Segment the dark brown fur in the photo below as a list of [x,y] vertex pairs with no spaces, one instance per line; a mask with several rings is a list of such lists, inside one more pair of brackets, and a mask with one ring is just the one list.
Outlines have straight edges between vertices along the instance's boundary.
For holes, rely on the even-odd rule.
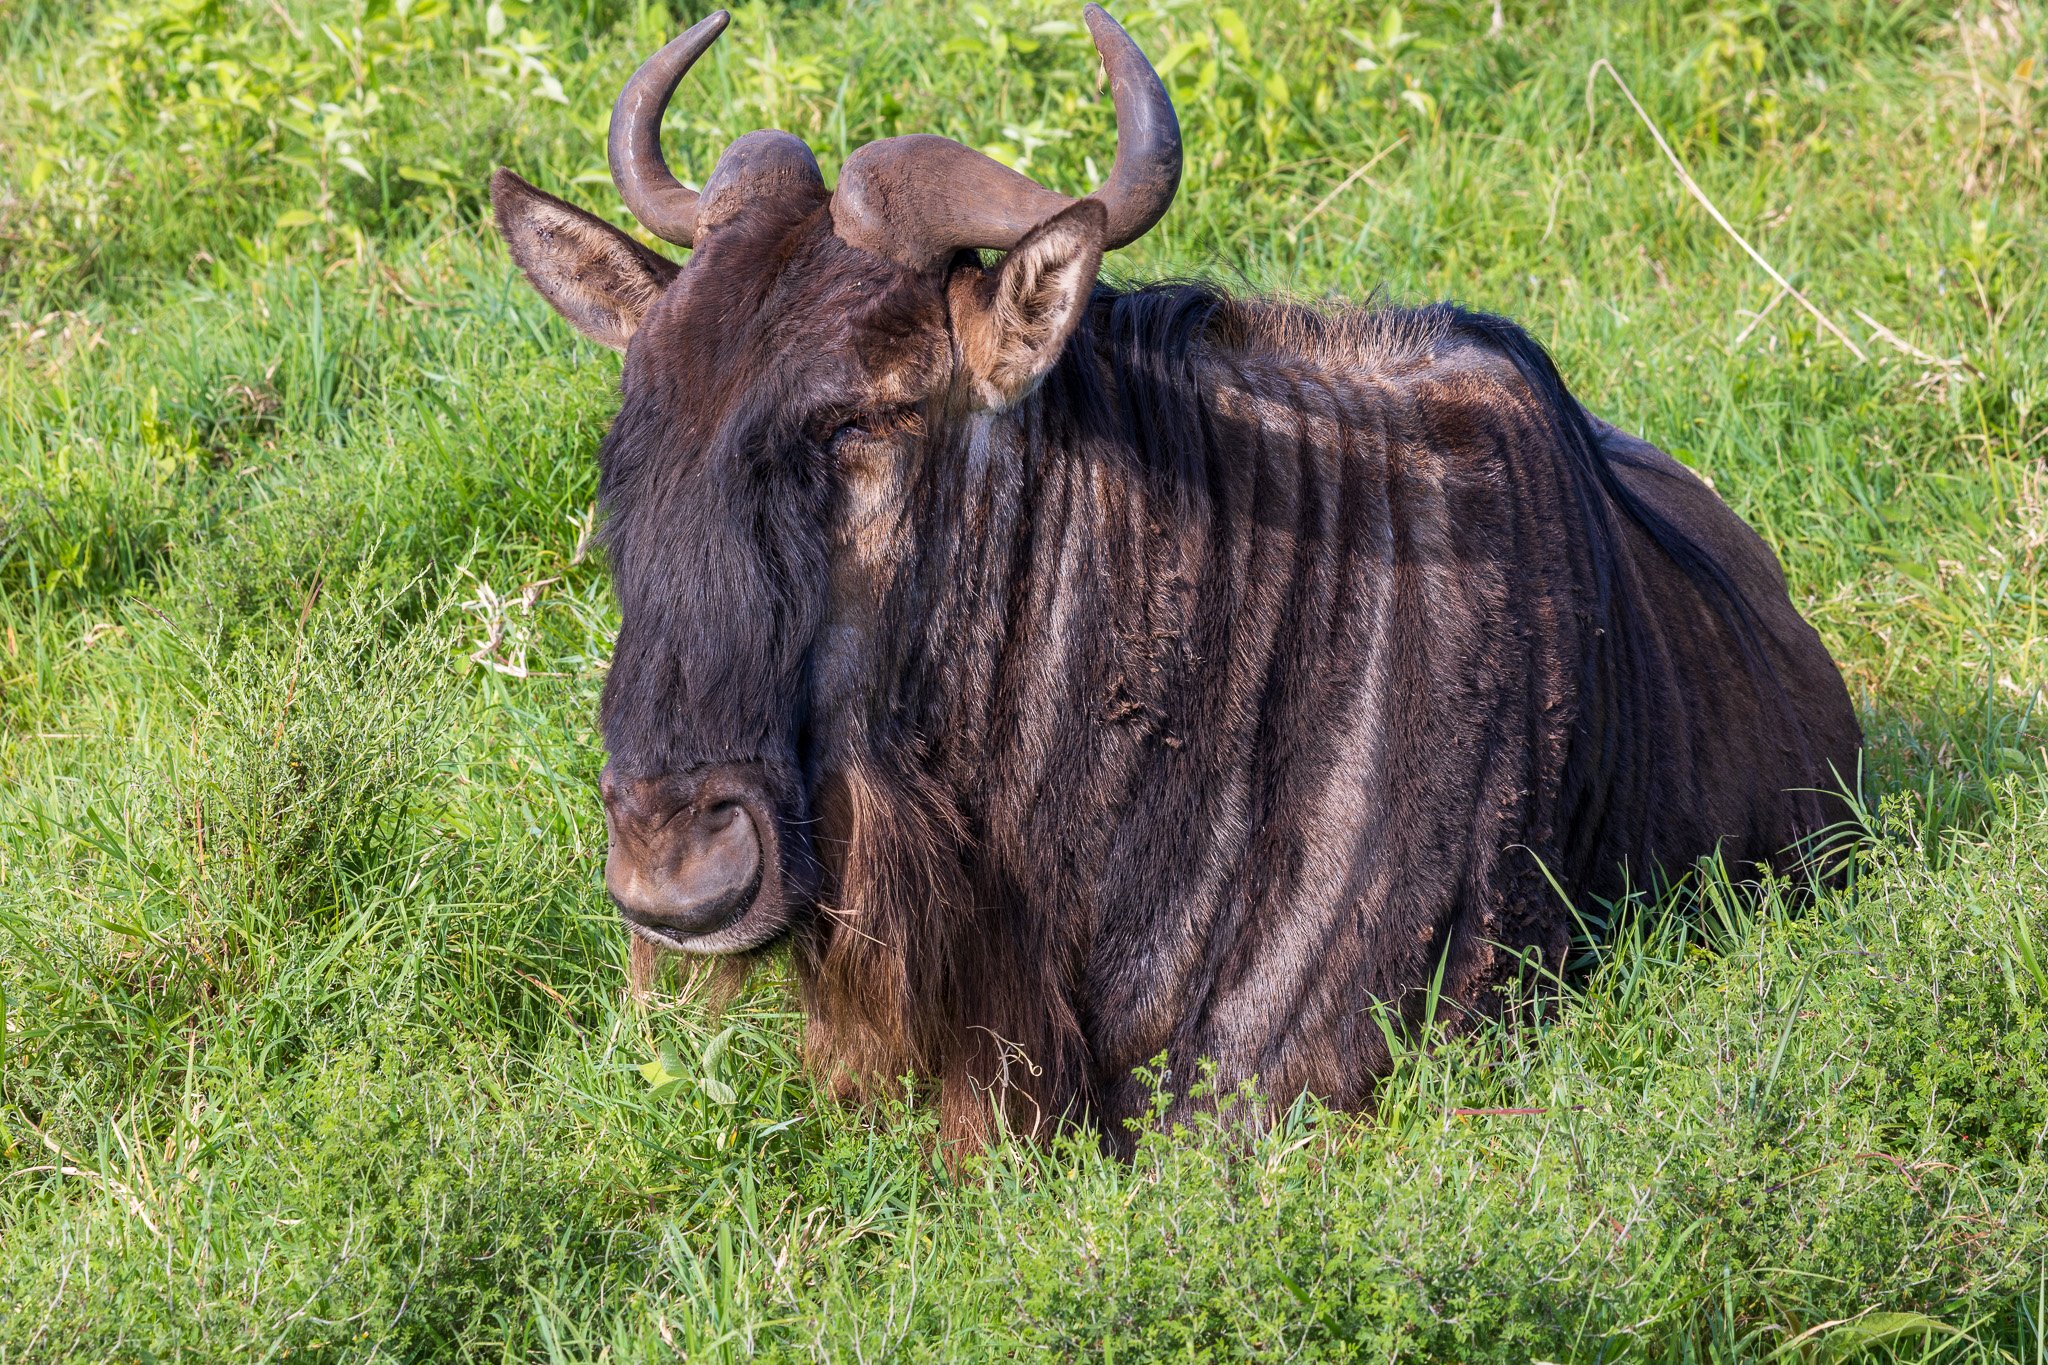
[[820,192],[763,199],[709,236],[632,336],[620,413],[600,456],[622,627],[603,711],[613,768],[630,776],[748,764],[772,794],[791,942],[818,1072],[850,1094],[909,1075],[936,1080],[947,1138],[977,1140],[997,1114],[1024,1130],[1083,1120],[1119,1144],[1149,1098],[1134,1069],[1165,1053],[1182,1094],[1197,1058],[1282,1100],[1303,1091],[1361,1106],[1389,1063],[1382,1023],[1415,1021],[1434,982],[1444,1019],[1497,1013],[1507,984],[1563,967],[1571,922],[1548,877],[1578,896],[1604,896],[1717,850],[1739,867],[1771,860],[1843,814],[1824,791],[1855,780],[1859,729],[1834,663],[1789,601],[1773,554],[1703,483],[1658,451],[1585,415],[1534,343],[1510,324],[1447,307],[1318,311],[1184,286],[1098,290],[1051,373],[1012,406],[991,411],[961,377],[957,280],[987,273],[973,258],[916,274],[839,241]]

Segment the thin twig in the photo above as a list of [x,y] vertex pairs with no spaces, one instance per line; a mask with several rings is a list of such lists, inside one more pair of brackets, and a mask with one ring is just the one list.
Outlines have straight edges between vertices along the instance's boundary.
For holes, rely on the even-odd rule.
[[269,0],[270,6],[273,10],[285,24],[296,40],[302,43],[307,39],[305,34],[278,0]]
[[1589,123],[1593,115],[1593,87],[1600,70],[1605,69],[1631,105],[1674,170],[1681,184],[1706,210],[1718,225],[1785,291],[1801,304],[1818,322],[1850,349],[1859,362],[1868,362],[1868,356],[1847,334],[1798,290],[1737,231],[1697,184],[1625,81],[1607,58],[1601,57],[1589,69],[1586,92]]
[[1408,134],[1404,133],[1352,172],[1309,211],[1294,227],[1297,232],[1325,210],[1341,193],[1364,176],[1382,160],[1408,140]]
[[559,1003],[568,1015],[568,1022],[580,1033],[585,1032],[574,1016],[574,1007],[560,992],[533,974],[514,968],[515,973]]
[[103,1172],[85,1167],[81,1159],[68,1152],[49,1134],[39,1129],[34,1129],[47,1148],[59,1158],[58,1173],[65,1176],[80,1177],[99,1181],[103,1187],[120,1198],[131,1213],[141,1221],[153,1235],[161,1238],[161,1231],[151,1217],[146,1207],[129,1186]]
[[1750,322],[1735,339],[1733,345],[1739,347],[1778,305],[1787,295],[1787,290],[1782,288],[1776,291],[1762,310],[1754,314]]
[[1943,358],[1932,355],[1908,342],[1897,334],[1859,309],[1851,310],[1867,325],[1875,336],[1905,354],[1926,364],[1944,369],[1971,368],[1964,358]]

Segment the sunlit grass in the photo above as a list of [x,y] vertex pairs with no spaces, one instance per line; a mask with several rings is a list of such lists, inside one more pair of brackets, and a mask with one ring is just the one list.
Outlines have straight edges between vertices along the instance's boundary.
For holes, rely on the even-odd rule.
[[[1126,1165],[1079,1143],[1010,1147],[949,1173],[916,1109],[847,1113],[809,1087],[795,1008],[774,968],[720,1015],[692,979],[647,1009],[623,998],[624,946],[601,889],[595,708],[614,618],[589,516],[618,363],[553,320],[482,226],[480,194],[496,163],[618,218],[601,151],[609,100],[635,59],[696,15],[620,0],[512,4],[175,0],[0,4],[0,1145],[0,1359],[391,1359],[1083,1358],[2048,1359],[2048,758],[2040,725],[2048,476],[2042,157],[2048,50],[2036,7],[1856,3],[1525,6],[1455,4],[1118,7],[1174,86],[1189,145],[1187,184],[1162,228],[1110,266],[1125,278],[1187,273],[1306,296],[1450,297],[1528,324],[1586,403],[1699,468],[1780,553],[1796,600],[1842,663],[1870,736],[1871,811],[1854,887],[1806,906],[1700,875],[1661,906],[1609,917],[1561,1005],[1522,1027],[1405,1053],[1371,1117],[1293,1106],[1273,1126],[1150,1136]],[[1112,146],[1077,10],[1041,3],[918,4],[748,6],[670,117],[672,159],[698,177],[730,136],[770,123],[805,135],[827,170],[866,138],[919,129],[960,136],[1078,190]],[[1872,357],[1856,363],[1686,197],[1628,106],[1587,71],[1611,59],[1728,219]]]

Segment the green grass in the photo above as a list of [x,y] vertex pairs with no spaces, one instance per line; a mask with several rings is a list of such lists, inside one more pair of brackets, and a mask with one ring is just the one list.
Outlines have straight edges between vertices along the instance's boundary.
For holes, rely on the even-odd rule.
[[[1798,911],[1711,877],[1589,945],[1567,1002],[1543,1023],[1404,1056],[1370,1117],[1297,1106],[1259,1136],[1230,1121],[1146,1139],[1128,1166],[1079,1145],[1003,1146],[957,1174],[934,1162],[925,1114],[837,1110],[801,1073],[801,1022],[773,970],[718,1015],[695,980],[648,1009],[623,999],[623,943],[600,886],[595,707],[615,617],[588,521],[618,363],[553,320],[482,225],[481,189],[498,163],[617,217],[601,156],[609,99],[634,61],[690,17],[641,0],[280,0],[0,1],[0,1279],[0,1360],[894,1358],[1703,1360],[2048,1360],[2048,759],[2036,706],[2048,673],[2042,578],[2048,543],[2048,20],[2035,4],[1848,0],[1639,5],[1457,4],[1119,7],[1176,88],[1190,155],[1180,203],[1114,271],[1195,274],[1304,295],[1447,297],[1522,319],[1590,405],[1697,467],[1780,551],[1796,598],[1842,664],[1870,733],[1871,816],[1854,887]],[[902,130],[949,132],[1077,188],[1112,145],[1076,10],[1062,3],[790,4],[745,7],[670,119],[674,160],[695,177],[736,133],[778,124],[810,139],[829,175],[850,146]],[[1872,356],[1851,357],[1774,287],[1683,192],[1617,91],[1586,73],[1611,58],[1728,218]],[[1886,345],[1859,310],[1932,358]]]

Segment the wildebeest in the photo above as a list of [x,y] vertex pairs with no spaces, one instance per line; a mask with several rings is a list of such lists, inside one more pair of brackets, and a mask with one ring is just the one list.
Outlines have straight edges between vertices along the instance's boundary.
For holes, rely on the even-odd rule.
[[612,117],[609,163],[625,204],[652,234],[693,250],[683,267],[503,170],[491,184],[498,228],[533,285],[579,330],[625,354],[621,406],[598,455],[620,629],[602,700],[608,887],[633,935],[669,950],[734,956],[788,942],[820,1076],[846,1093],[913,1076],[934,1084],[946,1138],[1080,1121],[1120,1144],[1150,1096],[1136,1070],[1163,1053],[1181,1077],[1209,1058],[1217,1081],[1360,1106],[1390,1063],[1385,1023],[1498,1014],[1507,985],[1564,965],[1573,897],[1608,896],[1717,850],[1738,867],[1765,863],[1839,819],[1861,738],[1839,671],[1791,603],[1773,552],[1699,479],[1658,450],[1587,415],[1537,344],[1511,323],[1451,307],[1318,309],[1178,283],[1119,289],[1097,280],[1104,252],[1135,240],[1167,211],[1181,174],[1178,124],[1161,81],[1123,30],[1093,5],[1086,12],[1117,109],[1117,160],[1100,190],[1073,201],[942,137],[898,136],[856,149],[829,190],[800,139],[765,130],[734,141],[698,194],[674,179],[658,150],[658,122],[679,81],[727,23],[715,14],[660,50],[627,83]]

